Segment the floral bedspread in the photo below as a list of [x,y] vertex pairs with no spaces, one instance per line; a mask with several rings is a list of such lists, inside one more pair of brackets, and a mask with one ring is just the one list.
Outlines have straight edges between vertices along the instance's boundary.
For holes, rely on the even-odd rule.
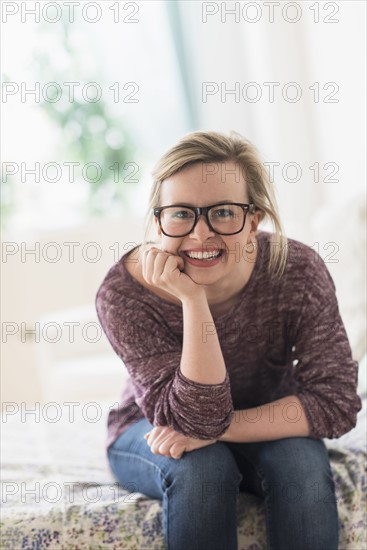
[[[2,472],[1,481],[2,503],[1,528],[1,548],[5,550],[32,549],[88,550],[100,549],[163,550],[161,501],[148,499],[140,493],[131,494],[118,485],[109,469],[104,448],[104,441],[109,403],[99,403],[101,417],[95,422],[76,417],[72,423],[69,416],[70,409],[56,422],[45,421],[45,415],[37,422],[33,415],[21,420],[21,415],[13,414],[2,417],[1,441],[2,445]],[[363,398],[364,408],[359,412],[357,427],[337,440],[324,440],[328,450],[336,488],[340,525],[339,550],[365,550],[367,546],[366,512],[367,506],[366,469],[366,398]],[[266,550],[266,530],[263,501],[249,493],[240,493],[237,507],[238,550]]]

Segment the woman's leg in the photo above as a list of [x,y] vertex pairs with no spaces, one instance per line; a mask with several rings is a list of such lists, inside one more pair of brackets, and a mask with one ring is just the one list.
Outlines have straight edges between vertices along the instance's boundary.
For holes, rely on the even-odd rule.
[[154,427],[146,419],[142,419],[132,426],[117,439],[108,451],[109,462],[113,473],[120,484],[131,492],[136,491],[154,499],[161,499],[163,511],[163,536],[166,550],[237,550],[237,528],[236,521],[237,499],[242,478],[232,454],[225,443],[221,442],[186,453],[178,460],[152,453],[143,435]]
[[241,491],[251,491],[264,499],[266,513],[268,550],[338,550],[339,524],[335,487],[326,447],[323,440],[303,437],[294,437],[256,443],[227,443],[244,478],[240,486]]

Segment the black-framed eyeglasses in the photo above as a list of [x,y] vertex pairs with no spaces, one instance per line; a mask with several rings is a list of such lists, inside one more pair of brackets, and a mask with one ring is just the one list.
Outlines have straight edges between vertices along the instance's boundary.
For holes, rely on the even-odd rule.
[[231,203],[222,203],[204,207],[193,207],[185,205],[173,205],[153,208],[154,216],[158,218],[159,226],[165,236],[172,237],[182,237],[191,233],[196,225],[200,215],[205,215],[207,223],[211,230],[220,235],[232,235],[241,232],[245,224],[247,212],[255,213],[256,209],[255,204]]

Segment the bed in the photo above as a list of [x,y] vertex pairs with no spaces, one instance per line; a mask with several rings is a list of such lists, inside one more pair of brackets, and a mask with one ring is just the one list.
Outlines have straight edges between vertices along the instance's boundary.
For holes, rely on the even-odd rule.
[[[2,485],[1,547],[5,550],[31,549],[90,550],[95,549],[158,550],[163,549],[161,502],[123,488],[118,485],[109,469],[104,449],[107,415],[112,403],[107,400],[96,402],[80,402],[74,409],[74,418],[71,417],[71,406],[63,405],[39,407],[39,415],[28,413],[23,419],[19,409],[8,404],[2,418]],[[336,440],[325,439],[334,477],[340,522],[340,550],[361,550],[367,548],[366,525],[366,400],[366,393],[363,393],[363,408],[359,413],[356,427],[349,433]],[[240,493],[237,506],[238,550],[266,550],[264,505],[258,497],[249,493]]]

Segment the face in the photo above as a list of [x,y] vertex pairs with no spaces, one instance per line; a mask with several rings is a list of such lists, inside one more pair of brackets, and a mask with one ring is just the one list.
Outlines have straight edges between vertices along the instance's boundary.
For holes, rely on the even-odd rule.
[[[247,212],[245,224],[242,231],[236,234],[227,236],[218,234],[210,229],[204,216],[200,216],[195,227],[190,234],[178,238],[165,236],[160,229],[157,218],[155,218],[156,226],[162,249],[173,254],[181,256],[185,262],[184,270],[197,284],[221,286],[221,282],[230,282],[232,277],[238,274],[250,269],[253,262],[252,247],[247,245],[256,238],[256,229],[259,222],[260,212],[253,214]],[[227,201],[249,204],[246,185],[240,167],[232,162],[207,164],[201,163],[196,163],[163,181],[161,189],[161,205],[166,206],[176,204],[181,204],[189,206],[207,206]],[[205,263],[200,261],[198,266],[189,262],[185,251],[192,249],[204,250],[209,249],[224,249],[218,261]]]

